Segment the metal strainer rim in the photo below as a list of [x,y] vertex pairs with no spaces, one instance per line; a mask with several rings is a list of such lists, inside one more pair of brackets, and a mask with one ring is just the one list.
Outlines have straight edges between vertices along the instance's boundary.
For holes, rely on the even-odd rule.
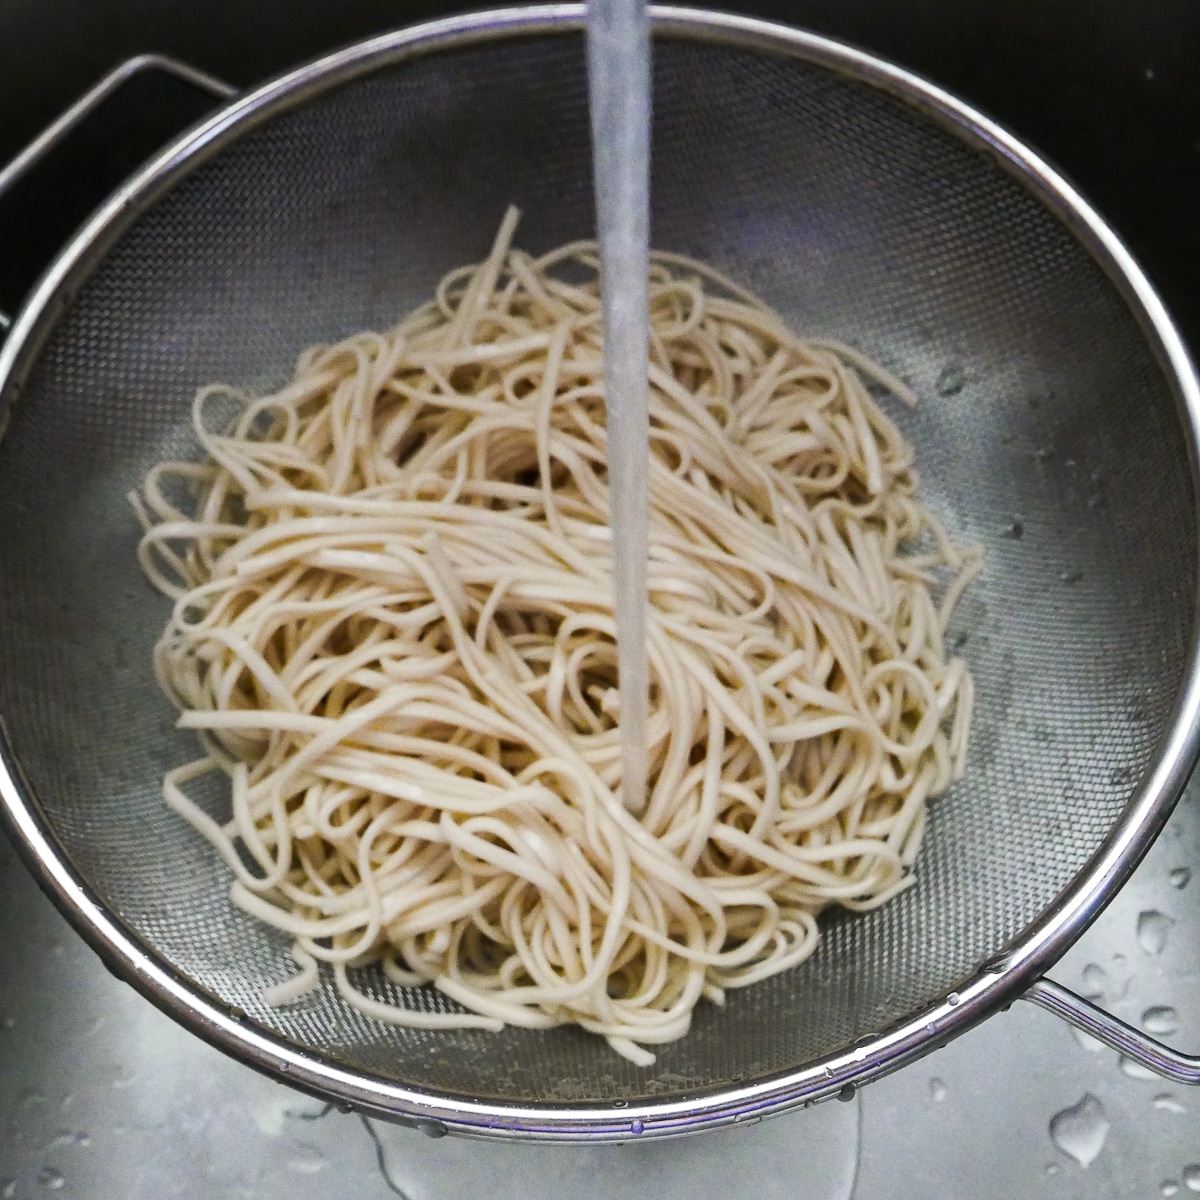
[[[552,1104],[510,1105],[404,1087],[325,1061],[244,1022],[153,953],[90,890],[57,841],[21,771],[0,717],[0,810],[23,857],[46,892],[113,971],[199,1036],[252,1067],[366,1113],[418,1125],[427,1131],[545,1140],[608,1141],[689,1133],[759,1117],[853,1090],[942,1044],[1016,998],[1066,951],[1126,879],[1165,823],[1200,751],[1200,669],[1194,636],[1185,680],[1148,774],[1095,855],[1053,905],[1016,940],[942,1001],[901,1025],[806,1066],[742,1086],[629,1106]],[[71,240],[34,289],[0,353],[0,432],[46,334],[91,270],[134,219],[193,168],[262,122],[358,76],[411,58],[484,41],[580,30],[583,5],[563,4],[479,12],[409,27],[333,52],[255,89],[183,135],[124,183]],[[677,7],[653,8],[655,35],[717,42],[803,59],[857,79],[900,99],[1000,161],[1076,234],[1124,297],[1150,343],[1175,393],[1188,448],[1194,499],[1199,495],[1200,385],[1181,338],[1148,279],[1108,225],[1058,172],[1006,131],[965,103],[902,68],[830,39],[745,17]]]

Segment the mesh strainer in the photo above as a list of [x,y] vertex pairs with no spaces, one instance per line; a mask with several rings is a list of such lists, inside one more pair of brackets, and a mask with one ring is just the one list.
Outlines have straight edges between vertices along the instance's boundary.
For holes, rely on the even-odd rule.
[[[342,1005],[329,985],[286,1010],[264,1005],[263,988],[293,974],[286,939],[229,907],[227,873],[210,847],[161,804],[160,776],[193,750],[152,680],[149,651],[166,615],[133,558],[137,530],[124,496],[155,460],[194,451],[185,431],[191,393],[208,380],[277,385],[303,346],[390,322],[426,297],[444,270],[481,257],[506,203],[524,208],[521,244],[535,253],[593,230],[581,10],[560,6],[478,14],[379,38],[321,60],[232,103],[137,174],[77,236],[34,292],[0,356],[7,430],[0,445],[0,662],[4,805],[17,841],[46,888],[112,967],[186,1025],[240,1059],[342,1103],[443,1131],[606,1140],[685,1132],[803,1104],[853,1087],[926,1051],[1024,993],[1178,1079],[1197,1081],[1199,1062],[1156,1045],[1039,977],[1113,894],[1160,828],[1190,769],[1196,747],[1197,383],[1178,338],[1147,281],[1095,213],[1037,157],[967,107],[901,71],[826,40],[739,18],[668,8],[656,12],[653,244],[707,260],[761,293],[795,328],[851,342],[912,382],[925,404],[898,417],[917,446],[926,495],[954,532],[988,546],[987,573],[970,591],[953,634],[977,676],[978,711],[967,779],[933,808],[916,888],[868,916],[830,915],[819,952],[803,966],[698,1011],[693,1032],[641,1070],[578,1030],[434,1033],[385,1027]],[[418,1008],[448,1004],[432,991],[401,991],[379,976],[363,986]]]

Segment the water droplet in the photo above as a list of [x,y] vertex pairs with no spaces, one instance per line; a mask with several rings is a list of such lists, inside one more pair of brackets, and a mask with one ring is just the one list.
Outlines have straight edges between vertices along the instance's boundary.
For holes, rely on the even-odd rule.
[[1187,1111],[1186,1107],[1170,1093],[1160,1093],[1153,1098],[1152,1104],[1156,1110],[1173,1114],[1182,1114]]
[[265,1097],[250,1108],[250,1116],[260,1132],[269,1137],[278,1137],[282,1131],[286,1112],[287,1098],[281,1094],[272,1093],[269,1097]]
[[937,378],[936,389],[939,395],[946,396],[957,395],[964,387],[966,380],[965,371],[961,363],[953,360],[944,366]]
[[1057,1148],[1072,1158],[1086,1169],[1095,1159],[1102,1149],[1111,1126],[1101,1102],[1092,1093],[1086,1093],[1076,1105],[1064,1109],[1054,1115],[1049,1124],[1049,1136]]
[[1081,976],[1085,989],[1085,997],[1091,1000],[1103,1000],[1110,983],[1110,977],[1104,967],[1096,963],[1089,963],[1083,969]]
[[1159,1035],[1168,1035],[1178,1031],[1178,1014],[1174,1008],[1167,1006],[1155,1006],[1146,1009],[1142,1016],[1142,1025],[1147,1032]]
[[1169,1179],[1163,1181],[1160,1185],[1160,1194],[1166,1197],[1171,1197],[1176,1195],[1179,1190],[1179,1186],[1178,1182]]
[[957,992],[951,992],[947,998],[947,1003],[952,1007],[958,1006],[961,998]]
[[932,1078],[929,1083],[929,1088],[931,1097],[934,1103],[940,1103],[944,1101],[948,1093],[945,1082],[938,1078]]
[[1185,867],[1181,867],[1173,870],[1169,873],[1169,878],[1173,887],[1180,890],[1186,887],[1191,878],[1191,872],[1189,868]]
[[1122,1056],[1119,1061],[1120,1071],[1129,1078],[1137,1080],[1161,1082],[1162,1078],[1149,1068],[1128,1057]]
[[1045,1168],[1045,1174],[1049,1176],[1054,1176],[1060,1173],[1060,1166],[1056,1163],[1049,1163]]
[[631,1124],[631,1132],[635,1135],[639,1135],[643,1133],[644,1129],[644,1123],[639,1119],[635,1119]]
[[1182,1179],[1189,1190],[1200,1192],[1200,1163],[1195,1163],[1184,1167],[1181,1173]]
[[287,1166],[290,1171],[300,1174],[315,1174],[324,1169],[329,1163],[319,1151],[311,1147],[305,1147],[302,1152],[292,1156],[287,1162]]
[[1013,540],[1019,540],[1023,537],[1024,529],[1023,523],[1015,520],[1012,524],[1005,528],[1002,533],[1002,537]]
[[6,1179],[0,1182],[0,1197],[4,1200],[12,1200],[15,1196],[17,1179]]
[[1072,585],[1078,582],[1082,579],[1082,573],[1077,570],[1064,571],[1060,575],[1060,580],[1065,584]]
[[67,1130],[60,1130],[55,1137],[45,1144],[42,1149],[47,1150],[57,1146],[78,1146],[85,1147],[90,1145],[90,1137],[87,1133]]
[[931,1035],[935,1033],[936,1027],[933,1022],[928,1022],[925,1027],[926,1033]]
[[53,1167],[44,1167],[38,1172],[37,1179],[38,1183],[51,1190],[61,1190],[65,1185],[66,1181],[64,1175]]
[[1082,1049],[1090,1053],[1099,1053],[1106,1049],[1105,1044],[1096,1038],[1075,1027],[1071,1027],[1071,1032]]
[[1142,950],[1149,955],[1160,955],[1166,947],[1169,931],[1175,921],[1158,910],[1148,910],[1141,913],[1137,920],[1137,940]]
[[12,1016],[4,1018],[2,1024],[3,1030],[11,1030],[15,1025],[15,1020]]
[[290,1101],[284,1110],[284,1116],[308,1122],[319,1120],[327,1116],[333,1109],[333,1105],[313,1097],[305,1096],[297,1093],[291,1096]]

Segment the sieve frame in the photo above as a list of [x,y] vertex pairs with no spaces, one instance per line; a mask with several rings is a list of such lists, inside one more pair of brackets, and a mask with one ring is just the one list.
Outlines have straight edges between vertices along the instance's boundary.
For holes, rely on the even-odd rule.
[[[610,1105],[509,1105],[396,1085],[364,1072],[348,1070],[253,1026],[154,955],[88,886],[59,845],[22,771],[0,715],[0,817],[39,884],[113,972],[198,1036],[253,1068],[347,1108],[414,1126],[434,1136],[453,1133],[547,1141],[604,1142],[684,1134],[757,1119],[834,1096],[849,1100],[858,1086],[913,1061],[1021,997],[1035,1002],[1180,1082],[1200,1084],[1200,1058],[1173,1052],[1042,976],[1100,913],[1158,835],[1190,774],[1200,748],[1200,613],[1196,607],[1186,676],[1147,774],[1096,853],[1040,917],[940,1002],[844,1051],[736,1088],[716,1089],[667,1101]],[[581,31],[585,17],[582,4],[556,4],[480,12],[416,25],[354,44],[296,68],[233,100],[170,144],[113,193],[64,248],[33,289],[0,350],[0,437],[44,339],[96,264],[134,221],[189,172],[251,129],[334,86],[423,55],[493,40]],[[1187,446],[1195,514],[1200,522],[1200,384],[1183,343],[1156,291],[1114,232],[1062,175],[1003,128],[939,87],[868,53],[826,38],[756,19],[678,7],[651,9],[655,36],[722,43],[802,59],[884,91],[994,159],[1068,226],[1123,297],[1150,345],[1174,394]],[[102,80],[0,175],[0,190],[22,171],[87,109],[84,101],[105,86]],[[106,76],[126,78],[144,66],[162,66],[159,56],[140,56]]]

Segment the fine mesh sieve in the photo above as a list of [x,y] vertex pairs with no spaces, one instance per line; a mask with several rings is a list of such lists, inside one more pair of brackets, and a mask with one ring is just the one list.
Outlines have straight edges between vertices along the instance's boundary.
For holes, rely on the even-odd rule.
[[[525,210],[517,242],[534,254],[594,230],[581,12],[562,7],[479,14],[379,39],[329,57],[232,105],[151,164],[92,221],[38,287],[0,358],[8,425],[0,446],[0,686],[9,824],[44,884],[114,967],[196,1031],[240,1057],[327,1096],[443,1130],[597,1138],[686,1131],[820,1097],[896,1066],[1011,1000],[1059,954],[1126,876],[1163,822],[1193,762],[1197,570],[1195,376],[1153,292],[1104,225],[1047,167],[980,117],[912,77],[839,45],[753,22],[675,9],[657,13],[654,74],[653,245],[703,258],[759,293],[797,329],[850,342],[911,383],[924,401],[916,412],[891,411],[916,446],[924,496],[958,538],[987,546],[986,573],[968,592],[950,636],[975,673],[978,699],[967,778],[933,806],[916,887],[869,915],[828,914],[819,951],[803,966],[698,1009],[692,1032],[640,1069],[581,1031],[431,1032],[383,1026],[341,1003],[330,983],[287,1009],[266,1006],[262,990],[294,973],[288,939],[228,905],[229,874],[209,845],[162,805],[160,777],[195,751],[151,677],[150,651],[168,613],[133,556],[139,530],[125,496],[156,460],[198,453],[186,430],[195,387],[219,379],[263,389],[283,382],[299,350],[368,327],[385,327],[426,298],[445,270],[481,258],[508,202]],[[419,1009],[452,1007],[433,990],[403,990],[367,970],[365,990]]]

